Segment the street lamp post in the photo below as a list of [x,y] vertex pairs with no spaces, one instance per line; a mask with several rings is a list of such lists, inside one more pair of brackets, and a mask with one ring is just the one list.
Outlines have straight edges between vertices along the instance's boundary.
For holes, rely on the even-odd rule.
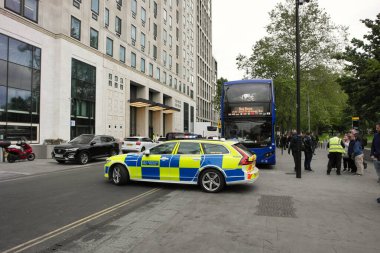
[[297,144],[296,165],[296,178],[301,178],[301,141],[300,116],[300,41],[299,20],[299,6],[303,4],[305,2],[309,2],[309,0],[296,0],[296,14],[295,12],[296,18],[296,83],[297,97],[296,101],[297,115],[296,123],[297,133]]

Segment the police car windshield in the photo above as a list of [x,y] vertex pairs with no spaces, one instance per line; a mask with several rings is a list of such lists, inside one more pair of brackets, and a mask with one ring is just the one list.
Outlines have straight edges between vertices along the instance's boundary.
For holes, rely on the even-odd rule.
[[94,137],[94,135],[81,135],[77,137],[70,141],[69,143],[80,144],[87,144],[91,142],[91,141]]

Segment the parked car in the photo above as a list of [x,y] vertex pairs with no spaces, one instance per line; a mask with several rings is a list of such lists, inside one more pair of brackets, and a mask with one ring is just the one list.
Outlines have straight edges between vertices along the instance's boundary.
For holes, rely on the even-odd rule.
[[161,143],[166,141],[166,137],[158,137],[156,143]]
[[123,153],[134,152],[142,152],[156,145],[157,144],[153,142],[153,140],[148,137],[136,136],[132,136],[134,137],[129,137],[125,138],[121,149]]
[[85,164],[89,161],[94,158],[113,156],[119,154],[119,144],[114,137],[106,135],[83,134],[75,138],[66,144],[55,146],[52,153],[52,157],[59,163],[64,163],[67,161],[76,161],[81,164]]
[[251,153],[245,146],[238,142],[234,141],[194,140],[174,140],[165,142],[143,152],[136,154],[126,154],[115,156],[108,158],[104,168],[104,176],[115,184],[120,185],[127,183],[131,180],[140,181],[161,182],[189,184],[199,184],[204,191],[212,193],[217,192],[222,190],[226,184],[245,183],[253,183],[259,176],[259,170],[255,165],[256,159],[256,155]]

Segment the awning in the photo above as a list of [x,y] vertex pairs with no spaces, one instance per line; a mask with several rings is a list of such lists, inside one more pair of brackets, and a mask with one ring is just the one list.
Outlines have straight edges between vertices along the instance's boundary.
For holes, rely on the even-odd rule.
[[172,113],[173,113],[181,111],[180,110],[174,107],[167,106],[167,109],[166,109],[162,112],[167,114]]
[[131,107],[140,107],[138,108],[145,107],[149,107],[149,110],[155,111],[159,111],[162,110],[164,114],[165,113],[170,113],[179,112],[180,110],[174,107],[169,106],[164,104],[159,103],[149,100],[141,98],[137,98],[135,99],[131,99],[129,102]]
[[129,100],[130,104],[130,106],[135,107],[145,107],[150,106],[155,102],[151,101],[141,98],[136,98],[138,99],[133,99]]

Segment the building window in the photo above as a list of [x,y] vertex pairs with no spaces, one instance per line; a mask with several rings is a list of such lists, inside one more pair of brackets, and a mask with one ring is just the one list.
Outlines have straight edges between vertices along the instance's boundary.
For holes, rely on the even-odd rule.
[[113,74],[109,73],[109,81],[108,82],[110,87],[114,86],[113,85],[112,79],[112,75]]
[[135,18],[136,18],[137,10],[137,2],[136,0],[132,0],[131,3],[132,16]]
[[90,46],[96,49],[98,49],[98,31],[92,28],[90,28]]
[[109,11],[106,7],[105,9],[105,26],[108,27],[109,25]]
[[95,131],[95,120],[96,76],[96,68],[83,62],[79,61],[75,59],[72,59],[71,100],[71,121],[75,121],[75,124],[71,126],[71,139],[81,134],[93,134]]
[[163,60],[163,65],[166,66],[167,58],[167,53],[164,49],[163,54],[163,58],[162,56]]
[[156,40],[157,36],[157,25],[155,22],[153,25],[153,30],[154,40]]
[[146,11],[142,6],[141,9],[141,17],[142,25],[145,26],[146,20]]
[[183,115],[184,119],[183,117],[184,123],[183,121],[184,125],[184,131],[187,132],[189,131],[189,105],[188,103],[184,103],[184,113]]
[[136,68],[136,54],[133,52],[131,52],[131,67]]
[[145,73],[145,59],[143,58],[141,58],[140,71],[144,73]]
[[113,55],[113,40],[107,37],[106,44],[106,54],[112,57]]
[[157,58],[157,48],[154,44],[153,47],[153,57],[155,61]]
[[149,63],[149,76],[153,77],[153,64],[151,63]]
[[119,50],[120,57],[120,61],[124,63],[125,63],[125,55],[126,51],[125,47],[121,46],[120,47],[120,52]]
[[166,25],[167,19],[167,12],[164,8],[163,17],[164,22]]
[[160,80],[160,68],[157,67],[156,70],[156,79],[159,80]]
[[115,21],[115,31],[119,36],[121,33],[121,20],[120,18],[116,16]]
[[97,13],[95,14],[99,14],[99,0],[91,0],[91,8],[92,12]]
[[14,12],[26,18],[35,22],[39,21],[38,20],[38,0],[5,0],[5,8]]
[[169,67],[171,70],[172,66],[172,57],[173,56],[169,55]]
[[76,38],[74,39],[80,40],[81,25],[81,21],[78,19],[72,16],[71,17],[71,37]]
[[166,45],[167,39],[167,32],[164,28],[163,31],[163,39],[164,45]]
[[169,26],[171,29],[172,25],[172,16],[169,16]]
[[165,85],[167,82],[167,75],[165,71],[163,71],[163,79],[162,81]]
[[154,0],[154,9],[153,7],[154,13],[154,18],[157,18],[158,6],[156,2]]
[[131,34],[132,44],[135,45],[136,39],[136,27],[133,25],[131,25]]
[[141,44],[141,50],[144,51],[145,47],[145,34],[141,32],[140,42]]

